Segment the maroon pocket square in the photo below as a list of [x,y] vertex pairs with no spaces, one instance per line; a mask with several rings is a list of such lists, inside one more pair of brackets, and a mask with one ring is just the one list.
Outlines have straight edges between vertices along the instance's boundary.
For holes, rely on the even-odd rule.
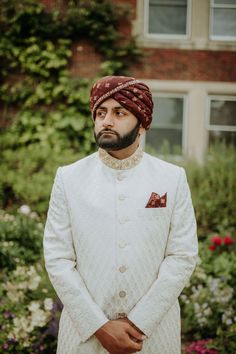
[[144,207],[147,208],[159,208],[166,207],[167,201],[167,193],[161,196],[159,194],[152,192],[152,193],[146,206]]

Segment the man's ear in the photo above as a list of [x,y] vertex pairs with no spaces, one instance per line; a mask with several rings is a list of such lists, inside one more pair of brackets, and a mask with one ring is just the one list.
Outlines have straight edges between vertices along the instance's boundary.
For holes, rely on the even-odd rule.
[[141,125],[140,124],[139,131],[139,135],[143,135],[145,133],[146,129]]

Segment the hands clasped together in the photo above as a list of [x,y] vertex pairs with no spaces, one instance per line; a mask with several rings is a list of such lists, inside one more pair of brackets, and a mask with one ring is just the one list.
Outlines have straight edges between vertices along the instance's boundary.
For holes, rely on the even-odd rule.
[[128,320],[128,318],[121,319],[109,321],[98,330],[96,331],[95,335],[105,349],[111,354],[129,354],[141,351],[143,344],[143,342],[147,337]]

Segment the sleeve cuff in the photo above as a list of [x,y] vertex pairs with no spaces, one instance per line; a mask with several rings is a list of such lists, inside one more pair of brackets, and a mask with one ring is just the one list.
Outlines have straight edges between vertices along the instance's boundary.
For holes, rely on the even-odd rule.
[[136,313],[132,313],[133,311],[128,315],[128,319],[139,329],[148,337],[150,337],[151,333],[151,330],[147,327],[149,326],[145,326],[145,321],[144,321],[136,315],[134,314]]
[[83,343],[87,341],[94,333],[106,323],[109,321],[104,314],[104,317],[102,317],[95,322],[93,326],[90,326],[90,328],[84,331],[83,330],[81,331],[80,329],[80,334],[81,342]]

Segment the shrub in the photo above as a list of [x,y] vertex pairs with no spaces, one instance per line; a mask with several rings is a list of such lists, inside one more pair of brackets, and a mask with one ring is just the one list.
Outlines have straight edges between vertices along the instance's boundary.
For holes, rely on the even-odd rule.
[[236,184],[235,172],[236,160],[235,148],[232,146],[227,146],[223,144],[217,144],[210,148],[204,165],[200,166],[195,163],[190,163],[185,165],[191,189],[192,196],[198,224],[198,231],[200,238],[212,231],[220,231],[227,229],[235,229],[236,225],[236,200],[235,196]]
[[22,205],[18,210],[16,215],[7,213],[2,211],[0,213],[0,316],[0,352],[17,354],[20,353],[51,353],[56,351],[56,342],[58,327],[58,319],[61,308],[61,304],[56,297],[53,289],[50,284],[42,263],[42,244],[43,226],[42,221],[36,213],[31,211],[29,205]]
[[[200,256],[198,265],[188,285],[184,290],[180,297],[182,310],[182,329],[186,340],[207,340],[211,337],[212,348],[216,349],[218,353],[234,353],[236,340],[236,267],[235,258],[236,240],[235,233],[229,236],[227,231],[221,235],[211,235],[199,244],[200,248]],[[213,245],[217,246],[214,248],[210,247]]]
[[15,269],[18,264],[30,264],[39,260],[42,255],[42,243],[43,225],[36,213],[30,211],[29,206],[22,206],[21,210],[29,212],[27,216],[19,212],[18,215],[8,214],[1,211],[0,214],[0,269],[6,269],[9,271]]
[[9,273],[0,272],[0,293],[1,297],[0,308],[0,352],[15,354],[21,353],[30,354],[43,352],[43,354],[56,352],[56,341],[58,326],[58,312],[59,308],[57,303],[54,303],[52,296],[48,290],[47,285],[43,276],[43,268],[39,262],[34,265],[17,265],[16,269]]

